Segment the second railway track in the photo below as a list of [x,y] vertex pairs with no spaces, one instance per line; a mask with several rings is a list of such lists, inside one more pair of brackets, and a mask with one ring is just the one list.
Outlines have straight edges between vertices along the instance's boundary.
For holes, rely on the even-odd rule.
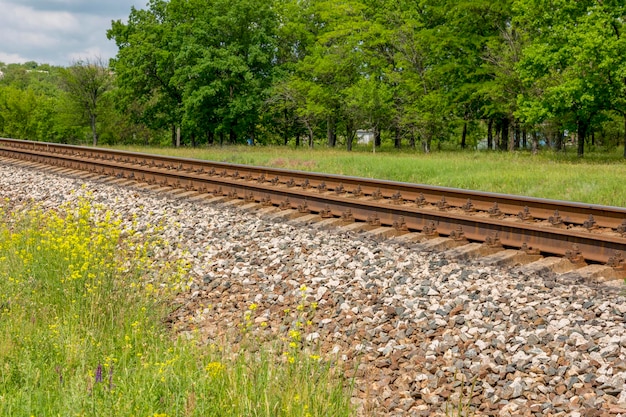
[[395,235],[412,234],[411,240],[431,239],[445,237],[458,244],[473,242],[480,244],[490,252],[512,249],[534,256],[562,256],[578,267],[589,263],[600,264],[611,269],[613,278],[626,276],[626,208],[576,203],[379,180],[239,165],[49,143],[0,139],[0,157],[33,162],[141,182],[151,185],[175,187],[197,193],[242,200],[296,211],[301,215],[312,213],[344,224],[356,222],[367,228],[386,227]]

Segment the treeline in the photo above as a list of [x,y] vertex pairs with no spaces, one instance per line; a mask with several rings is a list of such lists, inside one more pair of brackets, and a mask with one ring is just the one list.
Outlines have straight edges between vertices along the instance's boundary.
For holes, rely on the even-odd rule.
[[[93,142],[104,135],[106,117],[117,117],[131,125],[163,133],[173,145],[256,142],[354,147],[359,129],[373,133],[376,144],[419,147],[428,153],[433,145],[449,143],[462,148],[478,146],[506,150],[544,145],[559,149],[575,144],[581,157],[587,146],[617,147],[624,142],[626,119],[626,7],[621,0],[555,0],[344,0],[151,0],[146,10],[132,9],[127,22],[113,21],[107,35],[120,49],[110,64],[111,86],[103,96],[111,114],[90,119]],[[136,133],[116,136],[118,141],[144,140]]]
[[130,116],[121,111],[115,104],[120,90],[114,87],[115,75],[98,59],[90,61],[79,61],[66,68],[33,62],[21,64],[0,64],[0,136],[12,138],[78,144],[103,142],[108,144],[141,142],[146,143],[158,132],[151,131],[146,125],[134,122]]

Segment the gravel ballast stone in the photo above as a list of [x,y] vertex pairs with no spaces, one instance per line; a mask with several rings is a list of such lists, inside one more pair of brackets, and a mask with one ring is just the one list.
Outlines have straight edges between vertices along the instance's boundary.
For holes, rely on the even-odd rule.
[[[306,313],[305,342],[320,349],[322,356],[336,358],[347,377],[355,379],[354,402],[361,415],[423,416],[442,414],[462,401],[471,403],[476,415],[513,416],[614,416],[626,412],[626,300],[622,287],[573,282],[553,273],[533,273],[520,269],[507,270],[470,260],[449,259],[418,244],[402,244],[373,238],[365,233],[326,230],[269,217],[259,211],[176,197],[171,194],[80,179],[2,163],[0,167],[0,196],[3,205],[15,209],[34,202],[49,210],[85,195],[121,216],[124,226],[149,235],[159,224],[161,238],[169,243],[156,255],[173,259],[183,258],[190,262],[190,289],[179,296],[171,321],[176,333],[199,332],[207,344],[221,341],[225,334],[238,331],[251,304],[255,304],[253,326],[260,336],[284,335],[293,321]],[[305,311],[298,311],[298,305],[306,305]]]

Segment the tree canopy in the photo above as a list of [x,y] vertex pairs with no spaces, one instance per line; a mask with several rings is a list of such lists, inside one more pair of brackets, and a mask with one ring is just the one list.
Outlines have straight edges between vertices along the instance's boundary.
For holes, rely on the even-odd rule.
[[[132,8],[127,21],[113,21],[107,35],[118,46],[118,55],[107,65],[100,65],[111,78],[110,89],[103,94],[103,118],[89,120],[94,139],[98,128],[107,137],[112,122],[134,133],[149,131],[170,139],[173,145],[222,142],[302,143],[352,148],[361,131],[367,131],[375,137],[375,147],[385,140],[399,148],[408,145],[430,151],[433,143],[457,146],[510,150],[544,144],[560,150],[574,143],[580,157],[588,146],[622,146],[626,132],[626,45],[623,37],[626,7],[618,0],[506,0],[498,2],[483,0],[263,0],[151,0],[145,9]],[[0,129],[4,135],[49,139],[51,130],[57,139],[73,131],[65,124],[64,129],[44,125],[55,118],[42,116],[61,108],[71,109],[72,89],[54,89],[55,78],[70,85],[63,75],[82,68],[79,62],[65,72],[48,67],[50,83],[34,81],[33,69],[44,67],[32,62],[22,66],[23,71],[6,71],[0,83]]]

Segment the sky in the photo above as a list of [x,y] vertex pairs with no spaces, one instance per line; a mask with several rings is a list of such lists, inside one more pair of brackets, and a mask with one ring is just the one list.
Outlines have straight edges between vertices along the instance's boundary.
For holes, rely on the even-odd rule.
[[120,19],[126,21],[133,6],[138,9],[146,8],[147,0],[0,0],[0,62],[7,64],[31,61],[59,66],[68,66],[77,61],[100,59],[106,62],[117,54],[115,42],[107,40],[106,32],[111,26],[111,21]]

